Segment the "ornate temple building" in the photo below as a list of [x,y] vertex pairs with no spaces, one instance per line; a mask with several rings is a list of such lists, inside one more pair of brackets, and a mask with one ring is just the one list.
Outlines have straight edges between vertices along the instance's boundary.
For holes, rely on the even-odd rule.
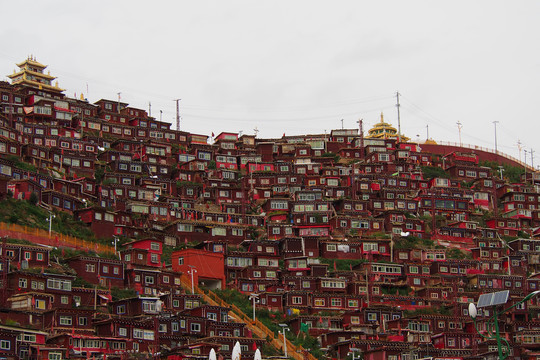
[[50,75],[49,71],[46,75],[44,71],[47,66],[36,61],[35,57],[30,56],[22,62],[17,64],[19,71],[14,70],[13,74],[7,76],[11,79],[13,85],[24,87],[34,88],[49,93],[54,96],[55,95],[62,97],[64,89],[59,88],[57,80],[53,87],[52,82],[56,77]]
[[[381,114],[381,118],[380,122],[375,124],[372,128],[368,130],[368,134],[365,138],[376,139],[398,139],[398,133],[397,129],[392,126],[391,124],[384,122],[384,117],[382,112]],[[400,135],[401,142],[406,142],[410,140],[407,136]]]

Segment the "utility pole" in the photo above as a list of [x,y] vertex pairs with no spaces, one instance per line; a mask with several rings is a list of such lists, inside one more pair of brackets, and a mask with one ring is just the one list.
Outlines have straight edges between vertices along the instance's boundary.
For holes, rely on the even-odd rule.
[[427,135],[426,140],[429,140],[429,124],[427,124],[426,127],[426,133],[427,131],[426,137]]
[[521,163],[521,154],[522,148],[521,144],[522,145],[519,139],[518,140],[517,144],[519,155],[519,160]]
[[530,152],[531,156],[531,166],[534,170],[534,157],[533,155],[535,151],[531,148]]
[[341,119],[341,123],[342,129],[344,129],[344,125],[343,124],[344,119]]
[[524,153],[524,162],[525,164],[524,169],[525,181],[525,185],[527,182],[527,170],[526,165],[527,167],[526,163],[527,159],[527,151],[525,148]]
[[400,118],[400,104],[399,99],[400,93],[398,92],[396,92],[397,103],[396,105],[397,109],[398,121],[398,143],[401,142],[401,135]]
[[461,123],[460,122],[459,120],[457,123],[459,135],[459,139],[460,147],[462,147],[461,132],[462,127],[463,127]]
[[176,103],[176,130],[179,131],[180,129],[180,123],[179,106],[179,101],[182,99],[174,99],[173,101],[177,102]]
[[117,108],[117,112],[120,113],[120,106],[121,92],[118,92],[117,95],[118,95]]
[[498,121],[493,121],[494,127],[495,133],[494,131],[495,137],[495,153],[498,154],[497,145],[497,124],[500,122]]
[[364,142],[363,123],[363,119],[361,119],[357,121],[359,124],[360,145],[361,151],[360,149],[361,157],[364,158]]
[[149,115],[151,118],[151,102],[149,102]]

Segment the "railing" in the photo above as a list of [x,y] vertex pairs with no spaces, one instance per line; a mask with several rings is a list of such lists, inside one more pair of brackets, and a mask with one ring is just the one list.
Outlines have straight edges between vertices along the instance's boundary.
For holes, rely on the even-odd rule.
[[27,226],[23,226],[15,224],[11,224],[0,222],[0,236],[6,236],[17,239],[29,241],[38,244],[52,246],[62,246],[74,248],[80,250],[94,251],[98,252],[111,254],[114,253],[114,248],[107,245],[101,244],[54,232],[53,231],[49,237],[49,232],[38,228],[32,228]]
[[[202,296],[203,301],[215,306],[230,307],[233,314],[233,321],[245,323],[248,328],[254,334],[260,338],[265,339],[269,339],[270,343],[275,349],[283,349],[283,343],[282,336],[277,336],[261,322],[258,320],[253,321],[253,319],[247,315],[239,308],[236,305],[227,303],[220,298],[213,292],[208,289],[206,294],[201,288],[194,284],[193,288],[196,293]],[[296,360],[317,360],[314,356],[309,353],[301,346],[296,346],[287,339],[286,339],[288,354],[288,356]],[[191,279],[185,275],[181,275],[181,283],[184,288],[191,291]]]
[[[531,166],[514,157],[504,153],[498,150],[496,152],[494,149],[482,147],[482,146],[467,144],[462,144],[454,142],[440,141],[436,141],[436,145],[452,146],[466,148],[490,153],[504,157],[517,163],[531,171],[536,170]],[[422,144],[419,145],[422,147]],[[428,144],[431,145],[433,144]]]

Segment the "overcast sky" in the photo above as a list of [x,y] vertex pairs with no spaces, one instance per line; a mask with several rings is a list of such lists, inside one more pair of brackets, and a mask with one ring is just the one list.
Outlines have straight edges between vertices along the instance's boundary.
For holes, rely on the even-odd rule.
[[535,166],[540,163],[538,100],[540,93],[540,1],[485,1],[383,1],[258,1],[254,0],[184,1],[3,1],[2,6],[0,64],[2,79],[13,72],[16,64],[32,54],[55,75],[68,96],[82,93],[92,103],[102,98],[116,100],[120,91],[122,101],[148,111],[151,102],[151,116],[176,124],[174,99],[180,98],[181,130],[208,135],[225,131],[252,133],[258,128],[258,137],[267,138],[287,135],[324,133],[336,129],[358,127],[357,120],[363,118],[366,131],[383,116],[397,128],[396,91],[400,93],[402,134],[424,142],[429,125],[429,136],[437,141],[459,142],[458,121],[462,124],[462,143],[494,148],[496,120],[498,150],[519,158],[518,139],[528,151],[535,150]]

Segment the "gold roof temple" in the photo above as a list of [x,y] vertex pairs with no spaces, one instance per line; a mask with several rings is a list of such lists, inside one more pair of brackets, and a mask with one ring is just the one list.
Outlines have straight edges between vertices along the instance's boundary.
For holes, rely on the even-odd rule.
[[[384,122],[384,117],[381,111],[381,118],[380,122],[375,124],[372,128],[368,130],[368,134],[365,138],[372,139],[398,139],[398,134],[397,129],[392,126],[391,124]],[[400,134],[400,138],[402,142],[406,142],[411,139],[407,137]]]
[[56,93],[60,93],[64,91],[64,89],[59,88],[57,81],[54,86],[51,83],[56,77],[50,75],[50,73],[45,74],[43,71],[47,66],[40,63],[33,56],[29,56],[25,61],[17,64],[19,71],[14,71],[14,73],[8,76],[12,81],[12,85],[18,85],[41,89]]

